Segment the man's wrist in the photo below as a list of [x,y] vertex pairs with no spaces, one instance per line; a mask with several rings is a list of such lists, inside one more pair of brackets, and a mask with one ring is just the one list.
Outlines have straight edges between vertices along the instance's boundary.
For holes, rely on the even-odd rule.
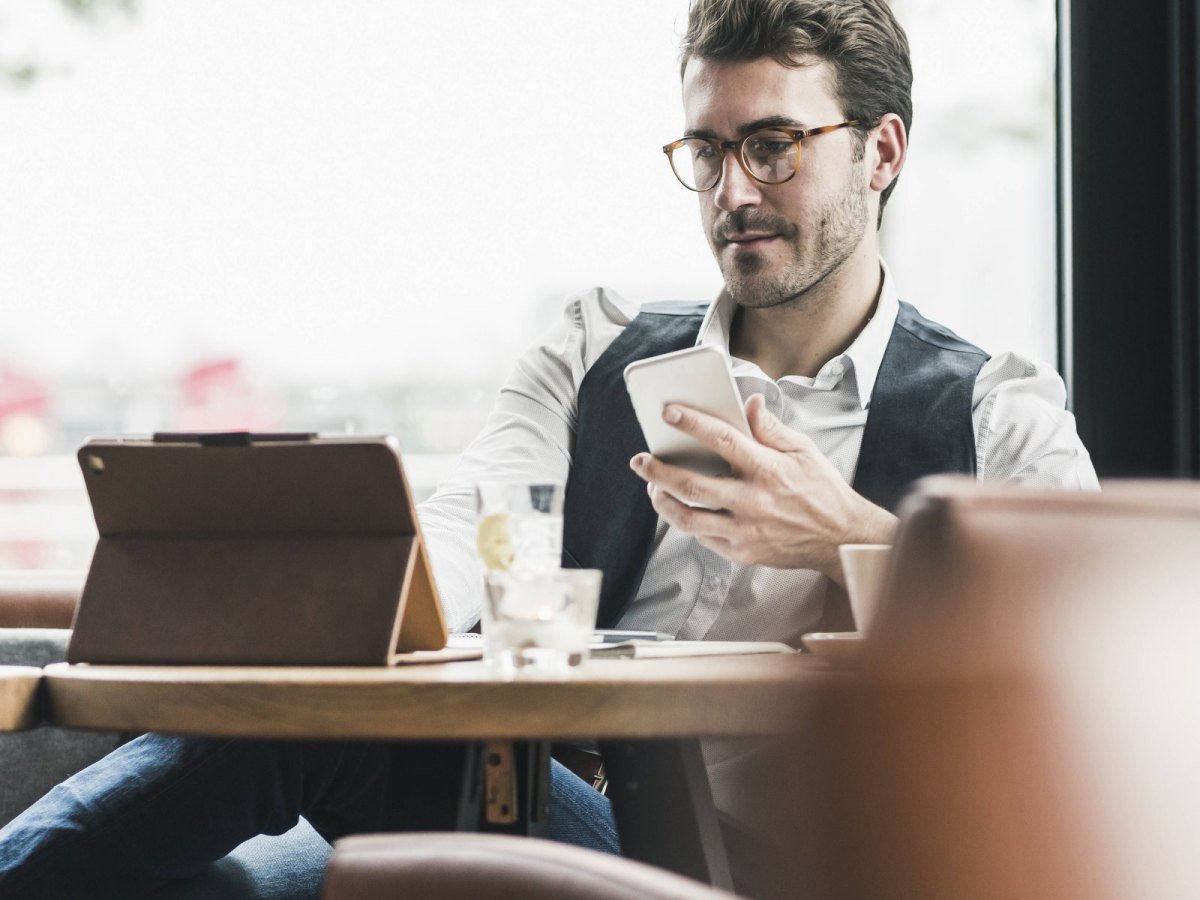
[[899,521],[897,517],[888,511],[862,498],[863,510],[832,548],[828,571],[824,573],[839,584],[845,586],[845,579],[838,550],[840,544],[893,544]]
[[861,539],[853,541],[846,541],[846,543],[881,544],[893,544],[899,521],[897,517],[887,510],[865,501],[869,509]]

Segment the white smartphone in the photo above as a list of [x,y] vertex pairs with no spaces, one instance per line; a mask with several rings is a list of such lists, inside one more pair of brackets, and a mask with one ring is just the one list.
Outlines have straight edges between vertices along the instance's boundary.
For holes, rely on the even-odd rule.
[[638,420],[651,453],[665,462],[708,475],[724,476],[730,474],[730,467],[720,456],[683,432],[667,424],[662,417],[663,408],[670,403],[678,403],[719,418],[747,436],[751,434],[742,403],[726,354],[713,347],[701,346],[665,354],[631,363],[624,369],[624,379]]

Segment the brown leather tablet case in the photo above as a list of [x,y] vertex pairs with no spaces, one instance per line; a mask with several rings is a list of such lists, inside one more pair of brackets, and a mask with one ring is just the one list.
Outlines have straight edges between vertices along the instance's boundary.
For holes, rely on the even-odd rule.
[[93,440],[78,452],[100,536],[76,614],[68,654],[69,662],[156,664],[387,665],[399,653],[442,648],[446,640],[445,624],[398,452],[392,439],[237,435],[158,435],[155,440]]

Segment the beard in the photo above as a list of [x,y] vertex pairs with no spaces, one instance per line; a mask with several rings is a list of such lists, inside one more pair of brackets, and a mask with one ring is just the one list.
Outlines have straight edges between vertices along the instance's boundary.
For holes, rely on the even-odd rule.
[[[818,211],[813,224],[803,229],[781,218],[750,208],[738,209],[716,222],[710,239],[728,291],[740,307],[767,308],[794,302],[802,304],[812,290],[840,268],[859,246],[868,226],[867,190],[856,177],[850,177],[841,196]],[[719,252],[728,244],[728,235],[740,232],[762,232],[778,234],[788,257],[780,262],[754,251],[723,255]]]

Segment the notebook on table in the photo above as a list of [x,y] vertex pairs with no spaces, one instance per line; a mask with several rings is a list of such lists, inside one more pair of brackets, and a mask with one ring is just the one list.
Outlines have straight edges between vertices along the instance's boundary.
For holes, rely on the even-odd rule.
[[68,655],[69,662],[163,664],[390,665],[414,651],[436,650],[446,645],[445,623],[397,446],[392,438],[321,437],[312,434],[160,434],[151,439],[90,440],[77,454],[100,535],[75,617]]

